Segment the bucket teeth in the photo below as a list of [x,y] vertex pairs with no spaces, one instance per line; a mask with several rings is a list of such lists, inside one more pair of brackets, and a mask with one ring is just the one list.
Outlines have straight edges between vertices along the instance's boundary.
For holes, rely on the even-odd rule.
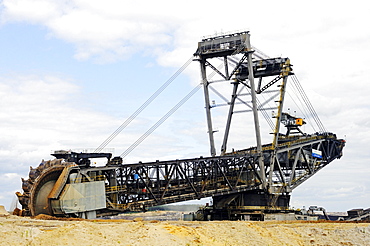
[[32,168],[32,166],[30,166],[29,176],[30,180],[34,181],[40,174],[37,168]]
[[19,192],[16,192],[19,202],[22,206],[22,213],[20,213],[24,216],[31,216],[31,206],[30,204],[32,189],[35,189],[34,185],[38,186],[37,185],[39,182],[38,178],[39,178],[41,174],[56,165],[60,165],[63,161],[60,159],[56,159],[52,160],[48,160],[46,161],[42,160],[39,165],[35,168],[34,168],[30,165],[30,170],[28,176],[30,177],[27,179],[21,178],[22,183],[22,187],[23,193]]
[[26,180],[22,178],[21,177],[22,183],[22,188],[25,193],[28,193],[30,190],[32,186],[32,182],[28,179]]
[[25,194],[21,194],[20,192],[16,192],[16,194],[18,198],[19,202],[22,206],[22,208],[28,207],[29,197]]

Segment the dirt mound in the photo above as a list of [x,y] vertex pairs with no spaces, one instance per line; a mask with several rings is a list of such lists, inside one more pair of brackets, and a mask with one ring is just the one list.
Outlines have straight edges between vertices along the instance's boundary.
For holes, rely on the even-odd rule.
[[3,205],[0,205],[0,216],[5,217],[3,216],[8,216],[11,214],[8,213]]

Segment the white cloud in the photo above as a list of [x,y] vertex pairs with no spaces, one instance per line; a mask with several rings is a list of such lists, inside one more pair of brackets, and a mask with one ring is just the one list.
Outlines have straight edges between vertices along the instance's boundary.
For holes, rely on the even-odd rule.
[[[111,1],[102,2],[100,1],[59,1],[55,2],[44,0],[36,0],[31,3],[23,0],[8,1],[3,1],[4,11],[2,16],[3,22],[19,21],[42,25],[48,28],[50,37],[62,39],[75,45],[76,49],[75,58],[81,60],[93,58],[98,62],[109,62],[129,57],[132,54],[140,50],[152,55],[157,52],[158,47],[171,46],[172,36],[168,34],[173,32],[178,25],[176,16],[167,11],[163,11],[159,14],[152,10],[159,7],[157,3],[150,1],[139,4],[133,2]],[[171,21],[167,20],[171,17]]]
[[[82,60],[92,58],[99,62],[103,62],[126,58],[138,51],[157,56],[163,61],[164,56],[187,57],[191,48],[191,53],[201,37],[223,31],[230,31],[251,28],[253,39],[266,48],[268,52],[292,52],[295,48],[290,46],[300,47],[301,57],[304,53],[317,46],[332,48],[341,47],[346,43],[347,49],[361,39],[364,43],[368,38],[368,34],[364,33],[360,23],[366,23],[367,8],[357,8],[341,3],[332,4],[320,1],[312,1],[308,3],[297,3],[293,1],[287,1],[285,5],[274,1],[248,3],[235,0],[232,4],[191,1],[182,2],[164,1],[140,1],[142,2],[112,0],[108,1],[83,1],[79,0],[65,1],[59,1],[37,0],[30,2],[26,0],[4,0],[2,4],[4,9],[2,16],[3,22],[21,21],[41,25],[47,27],[51,37],[62,39],[75,45],[76,49],[75,57]],[[177,62],[183,59],[170,59],[167,65],[173,64],[173,60]],[[349,12],[355,10],[356,15],[350,14],[351,18],[347,18]],[[271,43],[276,43],[281,47],[277,50]],[[239,15],[236,11],[242,11]]]
[[40,159],[40,158],[54,149],[63,148],[76,147],[76,145],[84,146],[84,139],[88,139],[93,144],[98,145],[94,137],[94,127],[85,127],[91,122],[96,122],[95,128],[102,124],[104,118],[110,118],[85,108],[81,108],[81,102],[77,99],[76,94],[81,92],[77,86],[54,76],[13,76],[11,79],[7,78],[0,78],[1,97],[0,106],[2,110],[0,114],[0,132],[3,140],[0,145],[2,153],[1,159],[6,160],[17,160],[17,163],[7,163],[1,166],[1,170],[20,170],[18,166],[29,165],[32,159],[35,165]]

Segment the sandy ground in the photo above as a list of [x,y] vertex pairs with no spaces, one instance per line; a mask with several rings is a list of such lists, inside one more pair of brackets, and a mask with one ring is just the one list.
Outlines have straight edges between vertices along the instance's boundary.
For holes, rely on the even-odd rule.
[[45,220],[47,217],[38,216],[45,219],[34,219],[9,215],[3,215],[0,219],[0,230],[1,236],[0,245],[130,245],[210,245],[327,245],[370,245],[370,223],[330,223],[278,222],[216,221],[209,222],[163,221],[154,220],[145,222],[141,219],[127,220],[81,220],[77,221]]

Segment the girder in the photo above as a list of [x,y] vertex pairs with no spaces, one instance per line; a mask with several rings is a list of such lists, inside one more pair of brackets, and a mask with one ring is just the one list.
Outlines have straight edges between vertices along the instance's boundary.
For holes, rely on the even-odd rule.
[[[252,69],[249,69],[248,68],[247,64],[242,64],[239,71],[236,75],[237,80],[244,80],[248,79],[249,73],[250,70],[253,71],[253,76],[256,78],[266,77],[273,76],[280,76],[284,70],[284,66],[285,67],[287,63],[289,66],[289,58],[284,58],[279,57],[275,58],[271,58],[260,60],[254,60],[252,63]],[[290,75],[292,72],[288,71]]]
[[[160,161],[145,163],[110,165],[103,167],[92,167],[83,169],[83,173],[88,176],[90,180],[95,180],[98,176],[102,175],[106,181],[106,192],[109,208],[117,210],[144,210],[149,207],[158,205],[203,198],[223,196],[229,194],[244,194],[267,191],[262,186],[267,185],[271,175],[272,185],[268,188],[271,195],[270,204],[281,194],[288,194],[299,185],[336,158],[340,158],[344,142],[338,139],[332,134],[317,135],[301,137],[287,142],[281,142],[278,146],[273,169],[268,164],[273,151],[272,145],[263,145],[263,152],[265,163],[265,169],[261,171],[258,161],[257,149],[253,148],[242,150],[222,156],[166,161]],[[316,149],[322,152],[322,158],[312,157],[312,149]],[[261,172],[265,174],[265,180],[261,176]]]
[[[141,211],[153,206],[208,197],[213,197],[216,202],[224,203],[228,201],[244,201],[248,203],[242,206],[253,206],[260,202],[262,206],[283,206],[289,199],[289,193],[298,186],[336,158],[340,158],[345,142],[339,139],[333,133],[281,138],[276,150],[274,164],[271,168],[269,162],[274,152],[272,144],[262,145],[262,151],[265,169],[260,170],[257,148],[249,148],[220,156],[166,161],[158,161],[146,163],[124,164],[115,158],[108,162],[106,166],[95,167],[87,166],[82,162],[80,166],[63,164],[47,165],[47,172],[43,171],[45,164],[40,165],[37,169],[43,173],[29,181],[24,180],[24,187],[32,186],[30,193],[18,194],[25,211],[30,211],[31,215],[36,215],[40,212],[50,211],[51,214],[62,214],[61,203],[57,200],[64,194],[63,188],[65,183],[80,183],[104,181],[105,185],[106,207],[100,212],[119,211]],[[43,206],[53,206],[44,210],[35,210],[37,199],[43,199]],[[54,185],[44,186],[48,180],[52,180]],[[312,155],[314,151],[322,153],[320,157]],[[50,173],[59,173],[55,176],[46,176]],[[227,199],[233,194],[236,199]],[[52,163],[62,163],[61,159]],[[45,176],[53,178],[46,179]],[[47,187],[48,191],[44,191]]]

